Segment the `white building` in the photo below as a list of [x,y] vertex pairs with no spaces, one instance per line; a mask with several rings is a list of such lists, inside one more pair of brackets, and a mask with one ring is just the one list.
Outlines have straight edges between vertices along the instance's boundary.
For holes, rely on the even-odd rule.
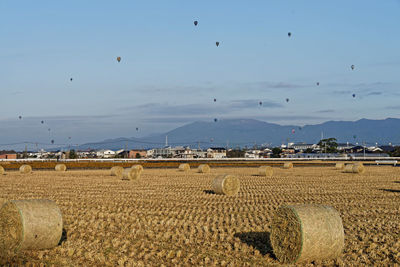
[[116,154],[115,151],[109,150],[100,150],[96,152],[96,156],[99,158],[113,158],[115,155]]
[[226,149],[222,147],[212,147],[208,149],[207,150],[207,158],[226,158]]

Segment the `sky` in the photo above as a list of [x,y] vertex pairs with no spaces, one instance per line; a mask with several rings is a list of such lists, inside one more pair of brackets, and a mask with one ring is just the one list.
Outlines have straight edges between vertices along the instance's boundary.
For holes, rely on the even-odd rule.
[[307,125],[333,120],[344,120],[400,118],[400,26],[400,0],[395,0],[277,1],[254,0],[250,1],[190,1],[186,0],[152,1],[26,1],[0,0],[0,145],[26,141],[49,143],[51,139],[58,143],[82,143],[120,137],[139,137],[165,132],[194,121],[208,121],[238,118],[257,119],[283,125]]

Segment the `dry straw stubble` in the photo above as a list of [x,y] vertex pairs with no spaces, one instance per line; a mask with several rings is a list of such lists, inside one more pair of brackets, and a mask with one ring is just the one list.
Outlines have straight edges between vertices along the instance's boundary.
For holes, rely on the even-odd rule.
[[123,167],[119,166],[115,166],[113,167],[112,167],[110,171],[111,171],[111,176],[113,176],[122,177],[122,176],[124,169]]
[[140,178],[141,172],[138,168],[125,168],[122,174],[122,180],[138,180]]
[[67,166],[64,164],[58,164],[55,166],[55,170],[61,172],[65,172],[67,170]]
[[269,166],[262,166],[260,167],[259,167],[258,171],[258,175],[261,176],[270,177],[268,178],[272,177],[273,173],[273,168]]
[[208,164],[202,164],[198,166],[198,168],[197,172],[200,173],[208,173],[210,172],[210,168]]
[[26,174],[31,173],[32,171],[32,167],[29,165],[25,165],[27,164],[20,166],[19,171],[21,172],[19,173]]
[[333,208],[329,206],[311,204],[309,205],[292,205],[280,207],[276,212],[271,224],[271,244],[275,255],[280,262],[285,263],[301,263],[329,259],[336,259],[341,255],[344,245],[344,233],[342,221],[339,213]]
[[178,168],[180,170],[178,171],[182,171],[185,172],[190,170],[190,165],[187,163],[184,163],[180,164]]
[[0,250],[6,253],[16,253],[21,250],[34,249],[34,250],[47,249],[57,246],[62,236],[63,222],[61,211],[55,202],[48,200],[14,200],[6,202],[0,209]]
[[293,167],[293,163],[291,162],[285,162],[283,166],[284,169],[292,169]]
[[3,166],[0,165],[0,175],[1,175],[5,174],[5,170]]
[[226,174],[225,174],[217,176],[213,181],[212,184],[212,188],[215,194],[220,194],[231,196],[235,195],[239,192],[240,188],[240,180],[236,177],[232,175]]

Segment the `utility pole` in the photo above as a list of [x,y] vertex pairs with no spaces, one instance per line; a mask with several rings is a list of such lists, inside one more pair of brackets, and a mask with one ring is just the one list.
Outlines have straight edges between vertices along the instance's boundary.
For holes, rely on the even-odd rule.
[[363,151],[364,161],[365,159],[365,140],[363,143]]

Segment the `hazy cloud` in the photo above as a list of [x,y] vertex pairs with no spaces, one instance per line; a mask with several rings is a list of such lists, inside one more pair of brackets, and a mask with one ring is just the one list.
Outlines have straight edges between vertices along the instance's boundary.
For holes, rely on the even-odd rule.
[[332,113],[336,111],[333,109],[323,109],[325,110],[320,110],[316,112],[318,113]]
[[371,93],[367,93],[366,96],[374,96],[381,95],[384,93],[380,92],[369,92]]
[[[217,98],[217,101],[205,104],[190,104],[178,105],[162,103],[149,103],[137,106],[131,107],[124,107],[120,109],[126,112],[129,111],[135,111],[140,112],[145,115],[147,114],[152,115],[166,116],[167,115],[180,116],[185,115],[193,115],[216,114],[233,112],[239,110],[247,109],[268,108],[278,108],[283,106],[282,104],[274,102],[270,100],[264,99],[255,99],[235,100],[228,102],[222,102],[221,104]],[[262,103],[261,107],[259,104],[260,100]]]

